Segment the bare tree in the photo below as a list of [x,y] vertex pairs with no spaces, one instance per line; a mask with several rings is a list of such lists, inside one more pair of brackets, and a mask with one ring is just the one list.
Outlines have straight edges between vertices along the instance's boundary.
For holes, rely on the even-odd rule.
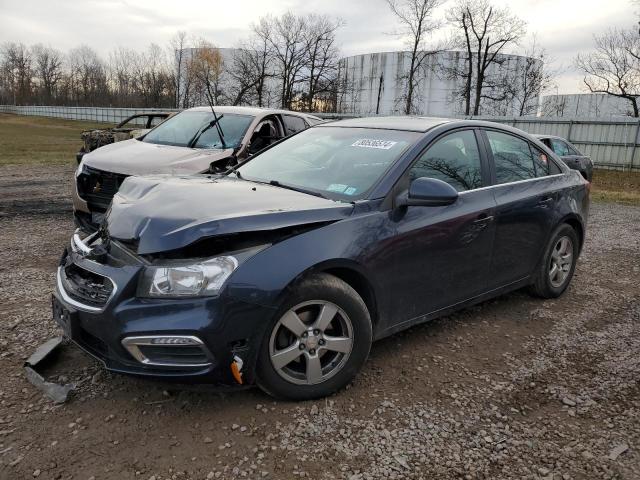
[[[306,19],[307,27],[303,34],[307,54],[305,73],[303,80],[307,83],[306,99],[307,103],[306,107],[308,111],[317,111],[316,102],[320,96],[330,95],[335,88],[338,69],[339,51],[336,45],[336,32],[343,24],[342,20],[338,19],[333,20],[327,16],[309,15]],[[328,101],[325,97],[324,104]]]
[[576,58],[575,64],[585,75],[583,81],[590,93],[602,93],[627,100],[630,105],[634,117],[640,117],[640,35],[635,30],[611,29],[604,34],[594,36],[595,44],[595,50],[587,54],[579,54]]
[[[502,8],[492,5],[489,0],[458,0],[457,4],[448,11],[447,18],[456,29],[455,42],[466,51],[466,67],[463,73],[464,81],[464,87],[462,93],[465,103],[465,114],[479,115],[482,98],[497,100],[496,92],[500,92],[500,87],[503,83],[502,79],[493,78],[490,74],[492,66],[499,65],[502,61],[499,55],[511,45],[518,43],[525,33],[525,22],[509,11],[508,7]],[[486,86],[490,93],[485,91]]]
[[262,18],[260,22],[269,32],[268,40],[272,48],[275,69],[280,82],[280,104],[282,108],[291,108],[296,93],[295,89],[300,81],[300,74],[305,65],[307,55],[304,34],[307,27],[305,19],[288,12],[277,18],[269,17]]
[[1,50],[2,58],[2,72],[4,77],[14,104],[25,104],[31,99],[32,91],[32,78],[33,74],[31,53],[28,47],[21,43],[10,42],[3,45]]
[[91,105],[96,105],[104,102],[108,95],[108,88],[105,64],[99,57],[95,51],[85,44],[70,51],[68,57],[68,63],[69,73],[68,77],[69,89],[71,96],[71,100],[78,104]]
[[34,61],[34,72],[38,82],[42,101],[47,102],[52,102],[56,92],[57,87],[63,78],[63,56],[61,52],[51,47],[46,47],[41,44],[37,44],[31,48]]
[[184,31],[178,31],[172,38],[169,43],[170,53],[171,57],[174,61],[174,68],[170,70],[171,79],[173,83],[173,87],[175,94],[174,107],[179,108],[185,92],[188,90],[189,85],[187,84],[188,78],[185,71],[187,60],[186,55],[187,33]]
[[220,90],[220,81],[223,69],[223,62],[222,57],[218,49],[209,42],[205,40],[201,40],[198,44],[192,57],[189,63],[189,70],[195,82],[197,91],[203,93],[207,102],[211,106],[216,106],[222,94]]
[[440,27],[441,23],[433,18],[435,10],[444,3],[444,0],[385,0],[401,25],[401,31],[397,34],[406,39],[410,53],[410,64],[408,72],[399,79],[405,83],[403,90],[404,92],[402,100],[404,104],[403,110],[405,114],[417,113],[414,103],[415,95],[421,78],[419,73],[424,66],[426,58],[440,50],[427,48],[427,43],[433,33]]
[[537,112],[540,95],[551,87],[553,83],[553,75],[548,66],[549,58],[545,50],[538,46],[535,36],[532,42],[525,52],[523,60],[524,65],[517,66],[509,76],[509,80],[506,86],[509,96],[509,104],[517,107],[519,116],[532,115]]
[[273,77],[273,53],[271,39],[271,24],[262,18],[259,23],[252,26],[253,32],[250,38],[236,49],[232,64],[227,71],[232,82],[230,101],[234,105],[246,103],[253,103],[260,107],[265,107],[267,83],[268,79]]
[[134,50],[123,47],[118,47],[109,53],[109,82],[114,97],[122,101],[132,104],[134,92],[134,79],[138,53]]

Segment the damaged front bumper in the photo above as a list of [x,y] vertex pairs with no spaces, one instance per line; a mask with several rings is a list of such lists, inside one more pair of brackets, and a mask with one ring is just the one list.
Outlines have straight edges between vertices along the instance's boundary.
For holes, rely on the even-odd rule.
[[256,356],[265,327],[274,311],[270,308],[239,301],[228,295],[182,299],[156,299],[135,297],[138,281],[144,267],[142,261],[113,241],[108,252],[98,261],[87,256],[86,252],[66,250],[58,268],[56,289],[52,299],[53,317],[68,337],[82,349],[103,363],[108,370],[129,374],[175,380],[181,382],[196,382],[227,386],[251,385],[254,381]]

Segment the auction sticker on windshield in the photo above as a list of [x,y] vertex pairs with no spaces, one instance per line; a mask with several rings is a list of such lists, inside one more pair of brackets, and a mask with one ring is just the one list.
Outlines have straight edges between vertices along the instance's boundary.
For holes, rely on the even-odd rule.
[[387,150],[393,147],[397,142],[393,141],[372,139],[360,139],[353,143],[351,146],[355,147],[368,148],[382,149]]

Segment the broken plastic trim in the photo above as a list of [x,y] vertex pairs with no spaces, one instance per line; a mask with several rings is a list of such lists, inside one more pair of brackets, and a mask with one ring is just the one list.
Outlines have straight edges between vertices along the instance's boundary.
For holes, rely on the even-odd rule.
[[56,404],[60,404],[66,402],[69,398],[70,393],[76,388],[76,384],[72,383],[62,385],[46,381],[44,377],[35,369],[42,366],[43,362],[63,343],[63,337],[57,337],[49,340],[36,349],[36,351],[25,361],[24,368],[26,377],[33,385],[39,389]]

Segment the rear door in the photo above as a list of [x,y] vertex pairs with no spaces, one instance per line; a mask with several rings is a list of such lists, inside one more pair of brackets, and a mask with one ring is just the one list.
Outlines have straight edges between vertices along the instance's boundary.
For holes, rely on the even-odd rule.
[[403,188],[407,188],[411,180],[421,177],[437,178],[451,184],[459,193],[459,198],[454,204],[442,207],[408,206],[404,212],[396,212],[395,225],[397,232],[389,260],[396,274],[389,281],[389,291],[393,291],[393,305],[397,316],[395,320],[399,323],[442,309],[473,297],[485,291],[490,263],[494,229],[494,200],[491,190],[483,188],[489,179],[478,145],[475,130],[467,129],[443,135],[433,143],[416,159],[403,178]]
[[554,222],[554,210],[559,197],[561,171],[548,156],[523,137],[502,131],[486,129],[483,136],[493,170],[492,174],[494,187],[491,189],[496,202],[496,231],[490,270],[491,287],[496,288],[516,282],[529,276],[538,262]]

